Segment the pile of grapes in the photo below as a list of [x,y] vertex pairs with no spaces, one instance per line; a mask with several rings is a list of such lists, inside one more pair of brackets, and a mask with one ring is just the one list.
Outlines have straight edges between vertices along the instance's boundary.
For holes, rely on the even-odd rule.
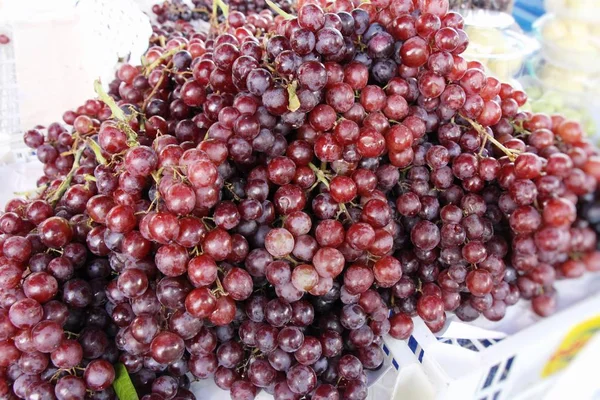
[[[156,19],[159,24],[164,24],[168,21],[174,22],[181,21],[188,22],[194,20],[198,20],[209,21],[213,12],[213,7],[214,0],[191,0],[195,8],[191,8],[181,0],[167,0],[153,6],[152,11],[156,15]],[[238,11],[249,17],[249,22],[256,27],[264,29],[268,28],[268,24],[264,21],[258,20],[264,16],[271,17],[274,15],[265,0],[225,0],[229,11]],[[289,0],[274,0],[273,3],[286,12],[292,11],[292,2]],[[221,21],[226,23],[223,13],[218,11],[218,16]]]
[[327,4],[299,3],[297,18],[278,8],[278,15],[232,12],[208,34],[194,31],[189,24],[155,28],[142,66],[122,65],[106,94],[97,83],[99,98],[63,115],[64,122],[28,130],[23,138],[44,165],[44,175],[27,199],[11,199],[0,219],[0,397],[27,399],[115,399],[113,380],[125,368],[140,397],[146,400],[191,399],[190,379],[212,379],[235,400],[252,400],[263,389],[276,399],[357,400],[367,397],[367,372],[383,365],[382,336],[406,340],[413,330],[413,318],[421,318],[434,333],[443,329],[449,312],[465,322],[482,317],[497,322],[519,298],[530,300],[535,313],[546,317],[557,308],[554,281],[600,270],[596,233],[583,217],[600,178],[600,151],[586,140],[579,124],[559,116],[519,112],[527,95],[485,74],[481,63],[465,61],[460,54],[469,46],[461,15],[448,11],[448,0],[373,0],[366,2],[342,0]]

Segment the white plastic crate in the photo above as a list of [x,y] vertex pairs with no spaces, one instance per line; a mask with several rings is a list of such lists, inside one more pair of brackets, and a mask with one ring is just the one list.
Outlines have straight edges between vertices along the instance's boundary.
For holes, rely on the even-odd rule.
[[534,315],[528,302],[521,302],[509,309],[505,319],[495,324],[482,318],[469,324],[460,322],[455,316],[450,316],[446,330],[434,335],[421,320],[415,318],[415,328],[412,336],[406,341],[385,341],[395,358],[404,363],[407,358],[406,354],[410,352],[423,369],[434,389],[436,399],[485,400],[511,400],[540,399],[552,386],[561,373],[578,354],[581,349],[600,329],[600,276],[590,274],[581,279],[557,282],[559,312],[548,318],[540,318]]

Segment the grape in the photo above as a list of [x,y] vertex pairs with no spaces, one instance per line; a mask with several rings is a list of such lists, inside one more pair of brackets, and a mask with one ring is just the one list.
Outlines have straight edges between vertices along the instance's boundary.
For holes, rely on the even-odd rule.
[[88,388],[97,391],[105,390],[107,388],[111,385],[115,378],[115,371],[111,364],[104,360],[94,360],[88,364],[85,370],[83,378]]
[[403,313],[398,313],[393,316],[390,320],[390,335],[396,339],[404,340],[408,338],[411,334],[413,329],[413,322],[411,318],[407,315]]
[[58,380],[54,389],[55,395],[58,400],[70,400],[84,397],[86,389],[86,384],[82,379],[72,375],[68,375],[63,377]]
[[[122,63],[106,93],[64,113],[63,122],[28,129],[23,138],[44,165],[35,196],[9,201],[0,217],[0,336],[7,384],[21,398],[114,398],[112,365],[122,361],[143,398],[190,398],[188,372],[201,379],[211,377],[235,399],[255,399],[260,387],[277,398],[366,398],[366,370],[378,369],[383,362],[382,334],[404,341],[413,333],[413,318],[421,318],[432,333],[442,331],[451,312],[464,321],[501,319],[520,298],[530,300],[533,311],[542,317],[556,312],[560,294],[552,287],[557,279],[576,278],[599,268],[596,236],[600,228],[600,209],[596,194],[600,173],[598,151],[585,137],[583,126],[562,116],[520,111],[527,94],[486,75],[482,63],[461,57],[469,43],[462,16],[449,10],[446,0],[404,1],[377,0],[354,10],[351,2],[297,4],[297,18],[281,19],[262,2],[231,2],[228,17],[216,10],[211,32],[197,32],[190,22],[209,19],[213,5],[207,0],[193,0],[195,9],[177,0],[153,6],[155,25],[143,67]],[[59,373],[57,368],[85,370],[83,377]],[[276,1],[287,13],[294,13],[290,0]]]
[[297,364],[290,369],[287,374],[287,383],[291,391],[297,394],[302,395],[306,394],[313,390],[316,387],[317,379],[316,375],[313,369],[307,366],[301,364]]
[[151,355],[157,362],[167,364],[174,362],[181,358],[185,349],[183,339],[176,335],[170,332],[162,332],[155,336],[150,345]]

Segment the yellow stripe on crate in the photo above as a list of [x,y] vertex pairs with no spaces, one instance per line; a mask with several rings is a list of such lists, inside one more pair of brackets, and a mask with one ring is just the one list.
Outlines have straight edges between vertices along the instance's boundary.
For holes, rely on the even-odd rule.
[[567,367],[580,351],[595,334],[600,331],[600,315],[581,323],[575,326],[566,336],[545,366],[541,374],[543,378],[550,376],[558,372]]

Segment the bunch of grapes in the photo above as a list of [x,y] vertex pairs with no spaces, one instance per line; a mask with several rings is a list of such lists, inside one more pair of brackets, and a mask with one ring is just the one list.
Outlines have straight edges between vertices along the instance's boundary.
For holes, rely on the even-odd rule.
[[[238,11],[247,16],[260,13],[264,10],[268,11],[272,13],[269,6],[265,0],[246,1],[240,0],[230,0],[225,2],[229,7],[229,11]],[[283,10],[290,13],[294,7],[294,3],[290,0],[275,0],[274,3]],[[195,5],[200,8],[204,7],[212,11],[213,4],[213,0],[192,0]]]
[[482,316],[496,322],[521,298],[531,300],[534,312],[545,317],[556,309],[554,281],[600,270],[596,232],[586,219],[600,174],[599,150],[586,140],[579,124],[559,116],[520,112],[527,95],[484,74],[482,64],[461,58],[468,44],[461,15],[448,11],[448,0],[376,0],[366,3],[339,0],[330,4],[300,3],[297,17],[282,11],[248,15],[233,10],[210,34],[195,32],[189,24],[155,28],[143,66],[122,65],[106,93],[98,86],[99,98],[63,115],[64,123],[31,129],[23,137],[45,166],[36,191],[27,199],[10,200],[0,218],[0,395],[28,399],[114,398],[115,364],[123,364],[142,399],[190,399],[189,379],[212,379],[235,400],[252,399],[263,389],[278,399],[364,399],[367,394],[367,371],[382,367],[382,338],[408,339],[413,329],[413,318],[421,318],[434,333],[444,329],[448,312],[467,322]]
[[[173,22],[181,21],[188,22],[194,20],[198,20],[209,21],[213,12],[214,0],[193,0],[194,9],[190,8],[187,4],[180,0],[167,0],[160,4],[156,4],[151,8],[156,17],[156,23],[163,25],[168,21]],[[264,21],[254,19],[263,16],[272,17],[273,14],[265,0],[244,1],[244,0],[223,1],[229,8],[229,12],[238,11],[250,18],[248,23],[259,28],[264,25]],[[289,12],[293,9],[291,0],[275,0],[274,3],[283,10]],[[225,19],[223,14],[218,12],[218,19],[223,23]],[[263,30],[267,30],[264,26]]]

